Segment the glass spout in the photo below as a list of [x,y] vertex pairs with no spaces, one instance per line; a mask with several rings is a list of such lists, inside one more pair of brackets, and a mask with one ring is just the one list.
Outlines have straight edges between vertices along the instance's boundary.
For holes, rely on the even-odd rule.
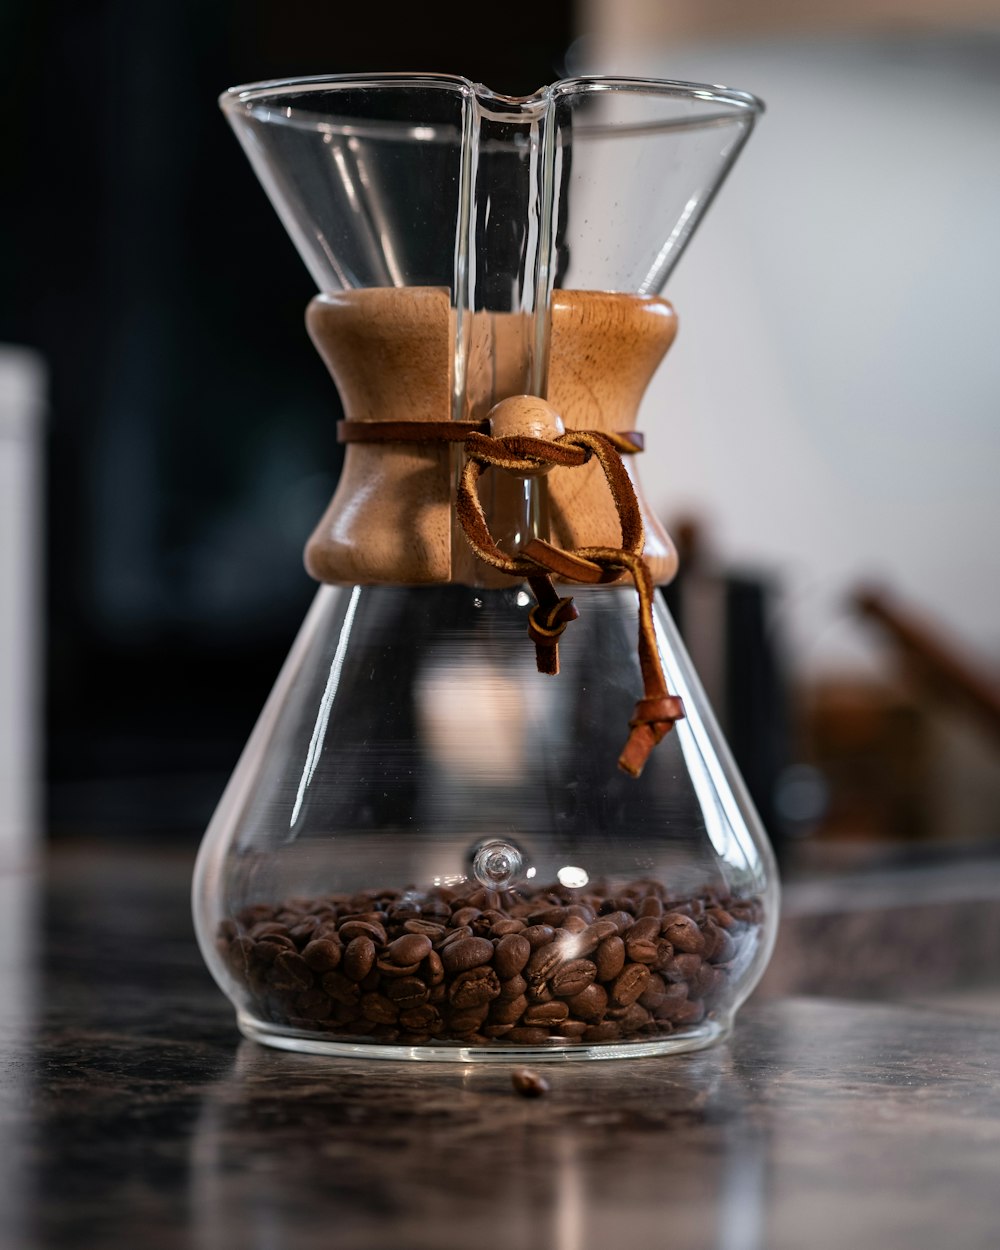
[[[524,98],[504,97],[455,75],[388,74],[279,81],[232,88],[221,97],[220,104],[321,293],[391,285],[446,288],[454,311],[453,419],[479,419],[496,400],[517,392],[545,395],[549,304],[553,290],[563,288],[655,295],[661,290],[764,108],[753,95],[724,88],[645,79],[585,77],[564,80]],[[504,321],[476,339],[475,320],[500,316]]]

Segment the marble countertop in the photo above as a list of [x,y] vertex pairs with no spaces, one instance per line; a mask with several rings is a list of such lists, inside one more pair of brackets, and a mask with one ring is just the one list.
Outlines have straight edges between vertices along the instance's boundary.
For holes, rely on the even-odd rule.
[[513,1092],[509,1064],[464,1066],[330,1060],[272,1052],[238,1038],[230,1009],[200,963],[188,916],[189,858],[94,849],[57,854],[46,872],[0,874],[0,1247],[4,1250],[176,1250],[329,1250],[627,1250],[628,1246],[742,1250],[962,1250],[1000,1246],[1000,1021],[932,998],[917,1007],[813,998],[758,998],[744,1008],[731,1041],[693,1056],[545,1067],[550,1093],[530,1102]]

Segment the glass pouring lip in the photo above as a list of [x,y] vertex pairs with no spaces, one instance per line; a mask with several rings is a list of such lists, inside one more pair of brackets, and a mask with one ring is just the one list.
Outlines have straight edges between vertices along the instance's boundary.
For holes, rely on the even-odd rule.
[[[462,76],[439,73],[399,72],[317,75],[253,82],[232,86],[219,96],[219,107],[228,115],[253,114],[261,104],[278,103],[282,96],[325,93],[349,89],[421,88],[448,91],[494,106],[510,109],[513,116],[541,111],[558,98],[589,93],[612,92],[653,95],[681,100],[696,100],[719,105],[724,111],[684,119],[654,120],[634,125],[592,127],[594,133],[639,129],[654,131],[710,125],[742,113],[755,119],[766,110],[763,100],[751,93],[718,85],[663,79],[601,75],[576,76],[560,80],[529,95],[516,97],[499,94]],[[330,123],[322,114],[298,111],[297,122],[320,126]],[[292,108],[286,106],[281,115],[268,115],[260,120],[295,124]],[[403,122],[379,122],[381,133],[397,128],[409,134],[414,127]],[[432,124],[419,137],[432,139],[437,128]]]

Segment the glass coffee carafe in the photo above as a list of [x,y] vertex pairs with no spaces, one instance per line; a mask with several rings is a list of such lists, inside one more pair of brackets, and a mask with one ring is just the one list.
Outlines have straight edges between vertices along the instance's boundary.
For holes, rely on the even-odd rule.
[[207,831],[194,875],[194,919],[205,959],[250,1038],[293,1050],[421,1059],[604,1058],[692,1050],[723,1036],[766,965],[776,932],[778,887],[772,853],[656,586],[674,575],[676,551],[639,492],[635,466],[644,443],[634,424],[644,389],[676,333],[676,314],[659,292],[762,110],[755,97],[721,88],[640,79],[578,78],[515,100],[449,75],[384,75],[263,83],[227,91],[221,105],[317,285],[306,323],[344,402],[345,466],[333,501],[306,546],[306,566],[322,585]]

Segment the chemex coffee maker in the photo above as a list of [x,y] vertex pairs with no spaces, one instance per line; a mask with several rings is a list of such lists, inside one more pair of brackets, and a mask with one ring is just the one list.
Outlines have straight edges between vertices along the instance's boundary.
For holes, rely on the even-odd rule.
[[306,565],[321,587],[207,831],[195,870],[194,911],[200,946],[246,1037],[290,1050],[428,1060],[593,1059],[688,1051],[723,1037],[764,969],[776,934],[778,889],[772,853],[659,593],[676,569],[675,547],[642,498],[635,471],[642,454],[669,455],[669,421],[640,433],[636,417],[645,388],[677,332],[675,310],[659,293],[763,109],[753,96],[716,87],[627,78],[577,77],[515,100],[446,74],[392,74],[264,83],[229,90],[221,106],[319,289],[305,314],[309,333],[340,391],[345,462],[335,497],[306,546]]

